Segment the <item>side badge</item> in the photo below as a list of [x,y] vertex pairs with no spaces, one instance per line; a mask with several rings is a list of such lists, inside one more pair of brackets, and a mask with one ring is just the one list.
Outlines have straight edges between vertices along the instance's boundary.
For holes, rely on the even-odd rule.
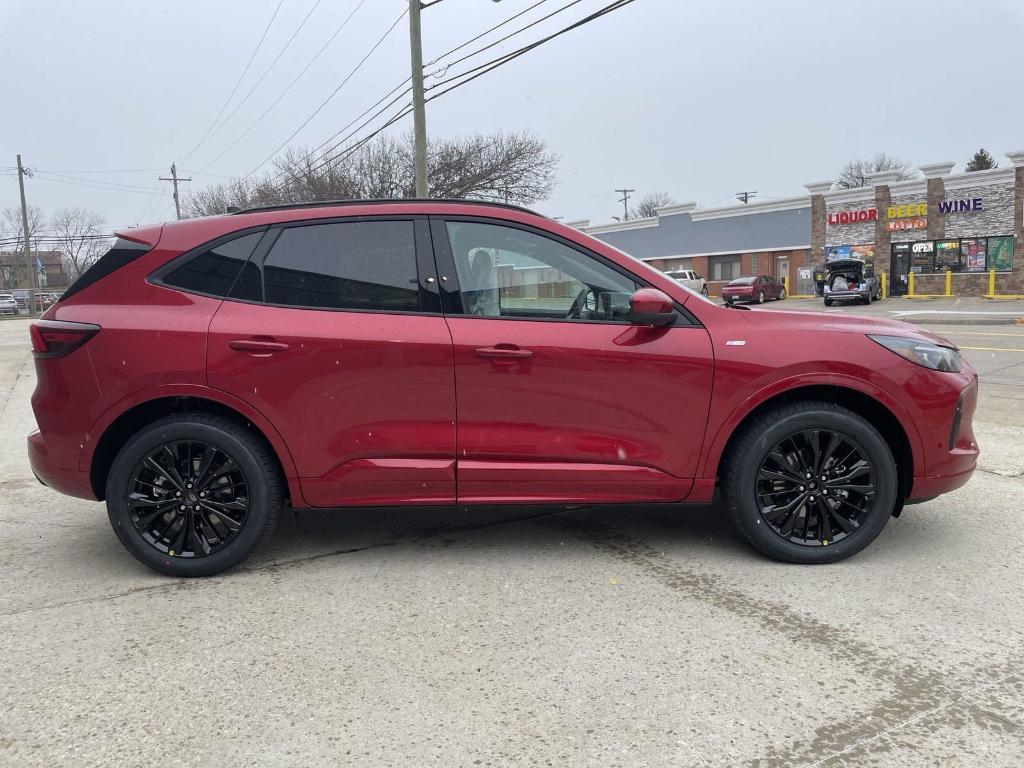
[[745,340],[728,340],[725,342],[726,346],[745,346],[746,342]]

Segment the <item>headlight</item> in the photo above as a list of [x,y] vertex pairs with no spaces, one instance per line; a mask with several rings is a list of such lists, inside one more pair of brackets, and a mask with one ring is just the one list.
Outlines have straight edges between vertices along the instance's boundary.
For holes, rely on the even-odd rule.
[[929,342],[903,337],[868,335],[870,339],[900,356],[915,364],[938,371],[947,372],[957,372],[961,370],[961,355],[956,349],[939,345]]

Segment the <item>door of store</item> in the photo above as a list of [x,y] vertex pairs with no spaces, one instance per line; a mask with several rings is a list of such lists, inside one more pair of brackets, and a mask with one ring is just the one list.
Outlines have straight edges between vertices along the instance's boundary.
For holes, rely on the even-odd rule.
[[788,281],[789,269],[788,260],[781,258],[777,260],[776,269],[776,274],[775,276],[779,281],[784,283]]
[[908,289],[908,276],[910,269],[912,243],[897,243],[892,245],[888,291],[890,296],[902,296],[906,294]]

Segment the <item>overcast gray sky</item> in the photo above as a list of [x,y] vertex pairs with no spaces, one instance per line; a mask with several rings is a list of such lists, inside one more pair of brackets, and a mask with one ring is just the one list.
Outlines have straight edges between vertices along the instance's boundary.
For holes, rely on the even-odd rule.
[[[806,0],[720,2],[681,0],[637,0],[629,6],[567,35],[428,105],[428,131],[443,136],[502,130],[531,130],[561,156],[558,188],[538,209],[551,215],[606,221],[619,210],[615,187],[668,192],[678,201],[695,200],[706,206],[728,203],[737,190],[757,190],[761,198],[801,194],[804,182],[831,177],[846,160],[885,151],[916,164],[952,160],[961,164],[981,145],[1006,166],[1003,151],[1024,148],[1024,1],[850,0],[844,3]],[[303,122],[401,13],[406,0],[367,0],[305,75],[245,138],[237,140],[282,92],[357,4],[359,0],[322,0],[294,41],[245,104],[189,158],[182,159],[205,134],[252,52],[279,0],[0,0],[0,66],[3,108],[0,123],[0,208],[18,205],[16,178],[5,172],[20,151],[28,167],[62,175],[28,179],[28,199],[48,212],[74,204],[96,209],[114,227],[173,217],[169,185],[155,180],[175,158],[194,186],[250,171]],[[409,70],[407,22],[403,19],[364,66],[294,140],[294,144],[318,145],[405,78]],[[426,62],[537,0],[445,0],[422,14]],[[316,1],[285,0],[228,112],[249,91]],[[609,0],[582,0],[576,6],[487,53],[507,51],[605,5]],[[512,29],[569,1],[550,0],[505,29]],[[79,186],[81,179],[117,186],[117,190]],[[408,131],[411,117],[394,127]]]

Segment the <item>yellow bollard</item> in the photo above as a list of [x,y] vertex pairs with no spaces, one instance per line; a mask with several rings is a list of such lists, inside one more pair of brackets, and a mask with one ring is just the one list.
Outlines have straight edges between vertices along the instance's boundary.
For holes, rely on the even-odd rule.
[[887,273],[882,271],[881,276],[881,295],[883,299],[887,298]]
[[989,269],[989,286],[988,295],[995,297],[995,269]]
[[945,277],[945,296],[950,298],[951,294],[951,278],[952,272],[947,269]]
[[784,289],[787,295],[790,293],[789,286],[789,282],[788,275],[784,275],[786,276],[783,276],[783,283]]
[[908,289],[907,296],[913,297],[915,294],[914,286],[915,282],[915,273],[911,271],[908,275]]

